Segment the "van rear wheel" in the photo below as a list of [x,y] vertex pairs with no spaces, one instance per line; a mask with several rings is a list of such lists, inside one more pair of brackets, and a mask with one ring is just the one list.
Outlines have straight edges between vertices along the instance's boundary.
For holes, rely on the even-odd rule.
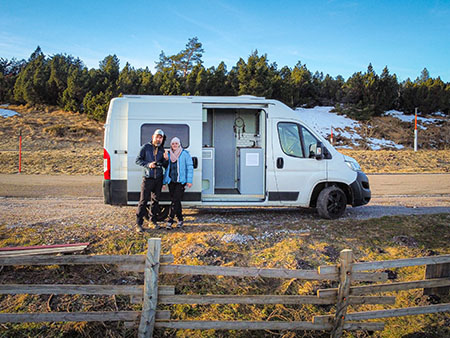
[[318,213],[322,218],[331,219],[336,219],[340,217],[344,214],[346,208],[347,200],[345,193],[339,188],[335,186],[331,186],[322,190],[319,195],[317,201],[317,209]]

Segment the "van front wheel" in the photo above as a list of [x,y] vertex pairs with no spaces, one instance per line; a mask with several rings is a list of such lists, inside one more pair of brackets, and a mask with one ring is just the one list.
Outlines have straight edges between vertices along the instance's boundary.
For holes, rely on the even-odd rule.
[[346,208],[347,200],[345,193],[339,188],[335,186],[331,186],[322,190],[319,195],[317,201],[317,209],[318,213],[322,218],[331,219],[336,219],[340,217],[344,214]]

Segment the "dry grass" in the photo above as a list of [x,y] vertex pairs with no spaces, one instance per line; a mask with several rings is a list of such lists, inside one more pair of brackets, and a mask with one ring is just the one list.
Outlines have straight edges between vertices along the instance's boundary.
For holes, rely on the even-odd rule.
[[[205,226],[197,221],[214,217],[214,213],[197,213],[190,211],[187,216],[192,225],[189,231],[160,231],[143,235],[118,231],[103,231],[100,226],[96,231],[78,224],[58,228],[34,226],[27,228],[1,226],[0,246],[60,243],[61,238],[92,242],[87,253],[98,254],[144,254],[146,249],[146,240],[151,237],[162,237],[162,253],[174,253],[176,264],[275,267],[312,269],[320,265],[336,263],[340,249],[351,248],[358,260],[377,260],[424,256],[432,254],[449,254],[450,228],[450,218],[449,214],[400,217],[386,217],[375,220],[346,220],[330,221],[314,219],[261,229],[258,225],[242,223],[225,225],[212,223]],[[162,277],[161,284],[175,285],[177,294],[298,294],[313,295],[319,288],[334,287],[335,283],[296,280],[167,275]],[[171,311],[173,319],[200,320],[311,320],[314,315],[330,313],[335,310],[330,306],[298,305],[251,306],[241,305],[218,305],[212,306],[177,305],[160,307]],[[0,278],[0,283],[25,282],[31,280],[43,280],[47,283],[64,283],[133,284],[142,283],[143,275],[118,273],[112,266],[94,267],[5,268]],[[49,301],[49,296],[25,296],[0,296],[0,307],[4,312],[27,311],[51,311],[139,310],[139,306],[130,305],[127,297],[107,297],[53,296]],[[101,325],[93,323],[67,324],[38,325],[24,325],[5,324],[8,333],[18,337],[59,335],[92,337],[96,335],[116,337],[135,335],[135,330],[125,330],[121,324]],[[377,333],[372,337],[445,337],[449,332],[450,314],[435,314],[389,319],[385,331]],[[176,336],[181,337],[270,337],[272,333],[261,331],[222,331],[156,330],[156,337]],[[420,289],[398,294],[395,308],[430,304],[435,300],[422,295]],[[422,279],[424,275],[424,267],[391,269],[398,276],[392,281],[402,281]],[[223,241],[223,235],[231,233],[239,234],[253,239],[243,243]],[[379,309],[383,306],[365,305],[352,307],[349,311],[358,311]],[[328,337],[328,333],[312,332],[298,333],[305,337]],[[369,337],[367,333],[347,333],[347,337]],[[274,333],[283,337],[295,337],[293,332]],[[399,236],[407,236],[410,241],[398,241]],[[450,297],[441,297],[440,302],[450,302]],[[310,236],[305,236],[301,231],[310,230]]]

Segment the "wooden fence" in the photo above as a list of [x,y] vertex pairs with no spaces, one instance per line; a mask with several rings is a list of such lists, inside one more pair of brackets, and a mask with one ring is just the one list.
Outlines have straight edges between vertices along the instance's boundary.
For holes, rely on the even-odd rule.
[[[443,304],[405,308],[347,313],[348,306],[362,304],[395,304],[395,296],[369,296],[374,293],[423,288],[436,291],[443,290],[447,293],[450,280],[447,267],[450,262],[450,255],[371,262],[355,263],[352,250],[343,250],[340,255],[340,263],[334,266],[322,266],[317,270],[266,269],[248,267],[233,267],[173,265],[173,255],[160,255],[161,243],[160,239],[149,239],[147,255],[111,256],[61,256],[57,257],[39,256],[11,258],[0,258],[0,266],[23,265],[50,265],[117,264],[121,271],[144,272],[144,285],[38,285],[34,284],[20,285],[0,285],[0,294],[73,294],[96,295],[129,295],[132,303],[142,303],[142,311],[129,311],[58,313],[0,313],[0,323],[13,322],[106,321],[123,321],[129,325],[139,322],[138,337],[152,337],[154,328],[191,329],[270,330],[329,330],[332,337],[341,337],[344,330],[384,330],[384,322],[364,322],[364,320],[450,311],[450,304]],[[338,288],[321,289],[314,295],[175,295],[175,286],[158,285],[158,277],[162,274],[178,274],[278,278],[339,281]],[[170,311],[157,310],[158,304],[301,304],[336,305],[335,315],[315,316],[312,321],[183,321],[170,319]],[[427,273],[425,280],[393,283],[387,283],[387,273],[366,271],[405,267],[427,265],[427,269],[442,265],[446,268],[434,268],[432,273]],[[381,283],[361,286],[351,286],[354,281]]]

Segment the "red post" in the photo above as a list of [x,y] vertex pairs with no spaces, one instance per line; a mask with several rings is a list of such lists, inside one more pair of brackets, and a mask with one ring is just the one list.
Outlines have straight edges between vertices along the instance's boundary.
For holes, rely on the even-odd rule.
[[333,144],[333,129],[331,126],[331,130],[330,143]]
[[22,134],[20,129],[19,134],[19,175],[21,172],[21,160],[22,154],[21,156],[22,148]]

